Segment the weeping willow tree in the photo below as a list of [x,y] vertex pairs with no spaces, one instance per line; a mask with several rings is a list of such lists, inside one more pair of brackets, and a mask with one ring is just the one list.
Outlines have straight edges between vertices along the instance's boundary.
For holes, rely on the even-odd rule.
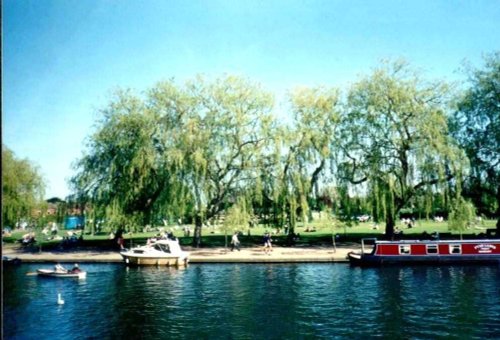
[[439,82],[426,82],[404,62],[398,61],[391,63],[387,63],[353,85],[348,94],[345,114],[342,120],[341,138],[342,144],[338,167],[340,179],[349,185],[357,185],[367,183],[376,197],[376,201],[382,208],[386,224],[386,237],[392,237],[397,214],[414,196],[423,194],[427,190],[437,192],[445,189],[449,180],[454,176],[457,170],[465,166],[463,153],[454,145],[448,135],[447,119],[446,115],[448,90],[446,84]]
[[38,168],[27,159],[18,159],[15,155],[8,147],[2,144],[2,226],[8,226],[12,227],[22,219],[27,220],[31,218],[32,210],[39,207],[43,204],[43,196],[45,192],[45,184]]
[[200,246],[203,221],[215,216],[225,209],[227,204],[233,202],[242,189],[254,184],[262,150],[267,142],[266,132],[272,122],[271,110],[273,105],[273,97],[259,86],[239,77],[229,76],[210,82],[200,77],[186,86],[186,93],[191,99],[191,107],[180,115],[179,129],[174,131],[171,137],[175,142],[181,165],[177,173],[177,177],[185,189],[189,191],[187,195],[192,201],[195,226],[193,245]]
[[223,225],[225,234],[225,248],[227,248],[228,242],[228,232],[234,233],[235,232],[241,232],[243,229],[248,228],[252,215],[251,198],[250,200],[244,196],[239,196],[236,201],[227,209]]
[[465,182],[463,192],[464,196],[472,200],[481,214],[492,216],[497,215],[496,234],[500,236],[500,96],[500,50],[490,54],[485,56],[483,66],[479,68],[469,68],[469,87],[458,101],[456,110],[452,120],[453,134],[465,151],[470,160],[471,166],[470,175]]
[[107,107],[102,111],[103,118],[97,125],[96,131],[88,140],[86,153],[76,164],[77,173],[71,181],[82,197],[86,197],[94,205],[107,207],[106,214],[113,223],[151,223],[153,213],[180,216],[187,216],[195,221],[194,246],[200,246],[203,221],[220,213],[242,188],[250,185],[255,179],[255,167],[266,138],[263,132],[272,121],[270,113],[273,103],[273,97],[257,85],[241,78],[229,76],[209,83],[200,77],[181,87],[171,81],[161,82],[147,92],[143,98],[134,95],[129,91],[120,91]]
[[456,197],[451,206],[451,210],[449,214],[448,221],[448,230],[453,231],[459,232],[461,238],[462,238],[462,234],[474,224],[476,216],[476,210],[474,206],[471,202],[466,201],[462,196]]
[[102,117],[96,127],[96,132],[87,139],[87,150],[74,166],[77,171],[71,182],[79,200],[91,205],[95,212],[101,212],[104,216],[94,215],[95,221],[105,216],[114,229],[127,228],[150,223],[154,205],[173,181],[171,164],[162,151],[164,150],[162,135],[158,122],[158,114],[147,106],[142,99],[128,91],[118,91],[112,99],[108,106],[101,111]]
[[275,209],[280,215],[278,221],[279,225],[289,224],[289,231],[293,232],[298,218],[307,223],[312,202],[315,202],[319,194],[321,178],[326,176],[328,164],[336,138],[335,130],[338,124],[339,116],[339,94],[336,89],[326,88],[299,88],[289,94],[289,108],[292,114],[293,120],[289,126],[283,125],[276,129],[273,139],[275,148],[272,150],[271,163],[263,168],[266,172],[264,176],[266,184],[263,189],[267,196],[268,201],[273,202]]

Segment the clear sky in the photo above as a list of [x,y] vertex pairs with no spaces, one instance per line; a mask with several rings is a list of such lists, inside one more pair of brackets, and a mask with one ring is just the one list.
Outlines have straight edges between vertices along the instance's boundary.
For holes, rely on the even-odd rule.
[[456,71],[465,58],[479,67],[482,55],[500,49],[500,0],[473,1],[415,0],[388,1],[380,0],[310,1],[234,0],[188,0],[2,0],[2,142],[21,158],[27,158],[38,165],[48,184],[46,196],[63,198],[69,194],[67,179],[73,175],[71,164],[82,155],[85,138],[90,135],[98,114],[115,88],[131,88],[141,92],[153,86],[157,81],[173,78],[181,82],[200,74],[217,76],[228,73],[246,76],[277,94],[293,87],[321,85],[345,87],[360,75],[366,74],[383,59],[404,57],[431,78],[458,80],[466,78]]

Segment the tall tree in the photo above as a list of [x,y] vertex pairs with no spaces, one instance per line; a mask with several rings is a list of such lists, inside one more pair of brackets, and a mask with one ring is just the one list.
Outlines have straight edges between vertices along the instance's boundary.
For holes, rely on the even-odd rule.
[[122,90],[103,111],[103,118],[88,143],[88,152],[75,165],[79,171],[72,181],[85,197],[90,197],[95,206],[107,206],[106,215],[112,217],[120,223],[131,219],[139,223],[149,223],[153,211],[181,216],[186,214],[195,221],[194,245],[199,246],[201,241],[201,229],[204,221],[218,214],[238,197],[256,176],[256,163],[266,139],[263,132],[271,121],[272,96],[259,87],[242,78],[228,76],[208,83],[201,76],[181,88],[172,81],[161,82],[147,92],[144,99]]
[[27,159],[18,159],[12,151],[6,146],[2,144],[2,226],[13,226],[21,219],[30,219],[33,209],[39,206],[43,201],[43,196],[45,192],[45,183],[40,173],[38,168]]
[[182,170],[179,177],[193,199],[195,225],[194,246],[200,246],[203,221],[217,215],[227,206],[235,202],[237,197],[255,182],[261,155],[267,141],[266,132],[272,122],[271,110],[273,105],[273,97],[259,86],[239,77],[228,76],[208,83],[200,77],[186,88],[193,100],[194,107],[183,117],[181,127],[173,138],[178,141],[179,148],[183,155]]
[[156,117],[154,113],[148,110],[141,99],[135,96],[128,91],[119,91],[106,108],[102,110],[102,119],[98,124],[96,131],[88,140],[87,153],[74,165],[78,171],[72,180],[74,187],[80,192],[80,196],[86,197],[96,206],[105,206],[108,210],[108,220],[118,228],[122,227],[127,221],[139,223],[148,223],[153,205],[168,182],[165,181],[165,167],[157,152],[160,147],[158,143]]
[[263,187],[269,202],[273,202],[275,208],[281,215],[280,220],[282,224],[288,219],[289,229],[292,233],[296,223],[296,213],[300,211],[303,222],[307,221],[311,203],[319,196],[319,188],[321,176],[325,176],[332,153],[332,149],[336,144],[336,129],[338,125],[340,113],[339,104],[339,92],[335,88],[298,88],[289,94],[289,109],[293,120],[287,125],[283,124],[277,129],[273,130],[274,149],[268,163],[265,168],[264,181],[267,185]]
[[384,208],[386,223],[386,236],[392,237],[397,214],[416,194],[425,190],[443,190],[447,180],[451,179],[462,166],[463,159],[462,154],[449,138],[446,116],[447,102],[447,86],[440,82],[433,83],[425,81],[404,62],[397,61],[376,69],[371,76],[365,78],[354,84],[349,93],[341,136],[342,146],[338,171],[341,178],[352,185],[364,183],[376,188]]
[[468,68],[470,86],[458,103],[457,110],[452,120],[453,134],[465,150],[470,160],[471,170],[470,176],[464,184],[464,193],[472,199],[481,212],[490,213],[494,210],[498,219],[497,224],[497,235],[500,235],[500,52],[495,52],[485,57],[482,69]]

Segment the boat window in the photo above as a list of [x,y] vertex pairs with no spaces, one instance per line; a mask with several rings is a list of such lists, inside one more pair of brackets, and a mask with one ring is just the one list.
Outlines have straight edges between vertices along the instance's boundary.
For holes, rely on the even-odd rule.
[[427,245],[426,248],[427,254],[437,254],[438,252],[438,246],[435,244],[429,244],[431,245]]
[[399,253],[402,254],[410,254],[411,252],[411,250],[410,245],[400,245],[399,248]]
[[461,254],[461,245],[459,244],[450,244],[449,248],[450,254]]
[[156,250],[168,253],[170,253],[170,250],[168,245],[164,244],[155,244],[155,248]]

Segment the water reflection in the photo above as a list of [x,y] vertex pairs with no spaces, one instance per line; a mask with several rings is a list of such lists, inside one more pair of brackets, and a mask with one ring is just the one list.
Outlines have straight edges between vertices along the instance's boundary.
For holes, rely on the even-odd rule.
[[[422,267],[363,269],[340,265],[324,264],[292,265],[276,264],[192,265],[185,269],[144,267],[132,268],[107,264],[88,264],[85,269],[89,272],[86,280],[45,279],[25,275],[36,269],[37,265],[26,265],[4,271],[4,338],[54,338],[55,328],[59,339],[116,338],[242,338],[248,339],[319,338],[354,338],[379,336],[388,338],[493,337],[500,333],[500,267]],[[58,291],[62,294],[66,304],[61,306],[56,303]]]

